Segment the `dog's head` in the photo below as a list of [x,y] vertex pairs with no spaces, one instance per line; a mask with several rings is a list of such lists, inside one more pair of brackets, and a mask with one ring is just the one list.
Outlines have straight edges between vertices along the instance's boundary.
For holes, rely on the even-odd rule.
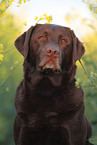
[[15,45],[18,50],[24,57],[24,59],[28,61],[28,63],[30,63],[32,67],[36,68],[39,71],[49,71],[49,70],[55,73],[58,72],[60,72],[65,69],[68,72],[72,65],[73,66],[76,60],[80,59],[83,55],[85,51],[85,49],[83,45],[75,35],[73,31],[69,28],[56,25],[48,24],[39,24],[37,25],[33,27],[33,26],[27,31],[16,39],[15,44]]

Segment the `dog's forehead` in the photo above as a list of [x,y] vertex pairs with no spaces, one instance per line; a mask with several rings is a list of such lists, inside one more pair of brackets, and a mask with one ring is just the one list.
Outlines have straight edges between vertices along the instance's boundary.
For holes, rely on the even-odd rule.
[[66,33],[67,35],[70,30],[70,28],[61,26],[60,25],[48,24],[39,24],[37,25],[36,26],[36,27],[34,31],[34,35],[36,33],[40,33],[38,34],[45,32],[45,31],[50,32],[63,34]]

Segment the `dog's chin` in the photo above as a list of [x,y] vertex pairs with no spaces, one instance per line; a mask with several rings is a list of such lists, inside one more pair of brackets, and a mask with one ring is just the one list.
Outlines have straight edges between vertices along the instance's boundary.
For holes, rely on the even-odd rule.
[[54,74],[56,72],[54,70],[50,68],[45,68],[47,69],[43,69],[41,70],[41,74],[43,74],[45,76],[50,76]]
[[46,69],[41,69],[40,72],[42,75],[47,76],[53,76],[55,74],[59,74],[61,72],[56,69],[55,71],[53,68],[44,68]]

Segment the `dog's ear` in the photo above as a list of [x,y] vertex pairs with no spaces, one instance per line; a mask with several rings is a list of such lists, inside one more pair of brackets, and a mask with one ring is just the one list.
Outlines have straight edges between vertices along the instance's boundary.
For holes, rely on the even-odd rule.
[[16,48],[17,48],[17,49],[24,57],[24,59],[26,59],[28,54],[29,48],[29,43],[32,33],[34,27],[33,26],[29,29],[27,29],[29,30],[25,32],[16,39],[14,43]]
[[84,54],[85,52],[85,48],[83,44],[76,36],[73,31],[71,31],[72,35],[73,43],[73,57],[74,61],[76,61],[80,59]]

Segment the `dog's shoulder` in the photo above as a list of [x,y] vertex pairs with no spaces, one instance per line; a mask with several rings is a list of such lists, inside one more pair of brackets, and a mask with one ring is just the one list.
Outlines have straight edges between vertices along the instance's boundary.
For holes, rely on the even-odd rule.
[[24,84],[23,86],[24,82],[23,80],[22,80],[18,87],[17,87],[15,95],[15,103],[16,105],[18,101],[19,103],[22,97],[23,100],[24,96],[23,98],[24,94]]

